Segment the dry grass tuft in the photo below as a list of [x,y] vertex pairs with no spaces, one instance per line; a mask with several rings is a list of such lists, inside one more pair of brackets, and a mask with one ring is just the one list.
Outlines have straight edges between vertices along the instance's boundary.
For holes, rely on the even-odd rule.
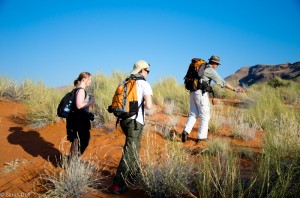
[[18,158],[12,161],[8,162],[6,162],[4,163],[4,167],[2,171],[3,174],[5,174],[17,172],[17,171],[20,166],[20,165],[27,164],[30,162],[26,159],[18,159]]

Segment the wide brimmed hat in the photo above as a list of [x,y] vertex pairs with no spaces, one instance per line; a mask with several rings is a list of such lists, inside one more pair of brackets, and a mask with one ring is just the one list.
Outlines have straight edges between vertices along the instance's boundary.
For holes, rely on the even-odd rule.
[[220,66],[220,57],[215,55],[214,55],[210,57],[209,61],[212,62],[218,63]]
[[131,72],[131,74],[138,74],[142,69],[146,69],[146,68],[150,67],[150,63],[149,65],[145,60],[139,60],[134,64],[133,69]]

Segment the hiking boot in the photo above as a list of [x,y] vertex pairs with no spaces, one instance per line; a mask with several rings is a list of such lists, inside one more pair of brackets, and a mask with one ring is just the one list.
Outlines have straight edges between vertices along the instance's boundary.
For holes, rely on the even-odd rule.
[[186,142],[189,134],[185,131],[183,131],[182,136],[182,142]]
[[208,139],[207,138],[203,139],[199,139],[199,137],[196,141],[196,143],[198,143],[202,141],[207,141]]
[[112,191],[113,194],[117,194],[118,195],[122,194],[128,190],[129,189],[125,186],[121,187],[117,185],[114,185]]

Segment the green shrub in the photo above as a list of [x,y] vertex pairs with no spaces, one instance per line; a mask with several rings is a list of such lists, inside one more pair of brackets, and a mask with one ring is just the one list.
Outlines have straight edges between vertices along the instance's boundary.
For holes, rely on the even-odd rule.
[[273,88],[277,88],[275,89],[278,90],[279,94],[280,97],[285,104],[296,104],[300,102],[300,83],[298,82],[293,81],[289,80],[284,80],[278,77],[274,77],[274,78],[268,81],[267,84],[268,85]]
[[267,82],[267,86],[268,84],[269,86],[274,88],[281,87],[287,87],[291,85],[291,82],[288,80],[284,80],[277,76],[275,76],[275,77]]

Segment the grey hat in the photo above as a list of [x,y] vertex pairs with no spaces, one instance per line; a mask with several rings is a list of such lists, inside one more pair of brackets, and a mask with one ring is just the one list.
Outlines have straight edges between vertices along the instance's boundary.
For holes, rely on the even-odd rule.
[[209,61],[212,62],[218,63],[220,66],[220,57],[215,55],[214,55],[210,57]]
[[143,69],[149,68],[151,66],[144,60],[139,60],[134,64],[133,69],[131,72],[131,74],[136,74],[138,73]]

